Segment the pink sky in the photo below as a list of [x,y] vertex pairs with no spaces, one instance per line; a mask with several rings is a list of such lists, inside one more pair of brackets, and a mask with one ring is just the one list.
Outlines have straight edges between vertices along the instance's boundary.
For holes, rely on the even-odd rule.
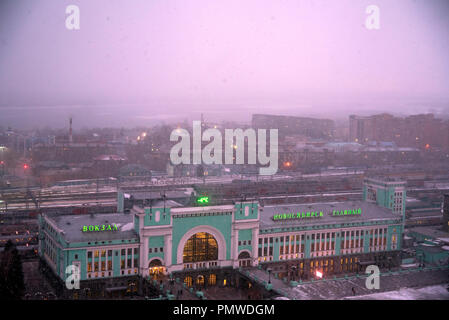
[[[195,105],[197,109],[220,108],[228,104],[266,107],[276,113],[276,108],[310,108],[316,105],[362,104],[375,109],[377,104],[397,102],[417,103],[431,101],[449,101],[449,6],[446,0],[338,0],[247,0],[241,1],[154,0],[108,1],[2,0],[0,7],[0,106],[95,105],[149,105],[155,102],[172,106],[171,112],[183,111],[178,104]],[[65,6],[77,4],[81,12],[81,30],[71,32],[65,28]],[[381,28],[373,31],[365,29],[366,7],[371,4],[379,5]]]

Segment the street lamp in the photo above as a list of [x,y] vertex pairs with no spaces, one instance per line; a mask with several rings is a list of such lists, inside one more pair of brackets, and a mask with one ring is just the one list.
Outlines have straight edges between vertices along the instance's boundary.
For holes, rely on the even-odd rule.
[[267,271],[269,275],[269,279],[268,284],[271,284],[271,275],[272,269],[271,268],[267,268]]

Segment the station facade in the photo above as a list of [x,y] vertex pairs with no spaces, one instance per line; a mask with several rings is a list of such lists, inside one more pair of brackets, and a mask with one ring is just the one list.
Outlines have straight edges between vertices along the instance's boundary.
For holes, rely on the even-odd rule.
[[274,276],[287,277],[291,280],[308,279],[312,277],[363,271],[366,265],[377,264],[381,269],[399,265],[403,223],[402,210],[396,211],[369,199],[363,201],[262,206],[257,201],[242,201],[227,205],[209,205],[209,201],[203,197],[193,206],[174,205],[174,201],[164,201],[149,206],[142,204],[133,206],[129,213],[104,214],[77,216],[40,215],[39,254],[60,280],[64,282],[67,278],[66,268],[71,265],[78,266],[82,283],[95,283],[100,288],[113,291],[129,287],[137,279],[156,278],[166,276],[178,278],[188,286],[203,285],[231,285],[233,275],[237,269],[255,267],[271,269]]

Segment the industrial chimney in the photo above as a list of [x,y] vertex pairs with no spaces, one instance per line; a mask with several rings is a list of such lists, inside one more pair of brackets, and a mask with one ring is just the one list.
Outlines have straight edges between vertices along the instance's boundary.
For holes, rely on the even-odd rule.
[[69,127],[69,142],[71,145],[73,141],[72,128],[72,117],[70,117],[69,122],[70,126]]

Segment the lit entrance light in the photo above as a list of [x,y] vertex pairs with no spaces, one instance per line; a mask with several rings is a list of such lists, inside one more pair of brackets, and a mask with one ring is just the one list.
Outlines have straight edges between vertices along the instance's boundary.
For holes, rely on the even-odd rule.
[[316,273],[317,278],[322,278],[323,277],[323,273],[317,270]]

